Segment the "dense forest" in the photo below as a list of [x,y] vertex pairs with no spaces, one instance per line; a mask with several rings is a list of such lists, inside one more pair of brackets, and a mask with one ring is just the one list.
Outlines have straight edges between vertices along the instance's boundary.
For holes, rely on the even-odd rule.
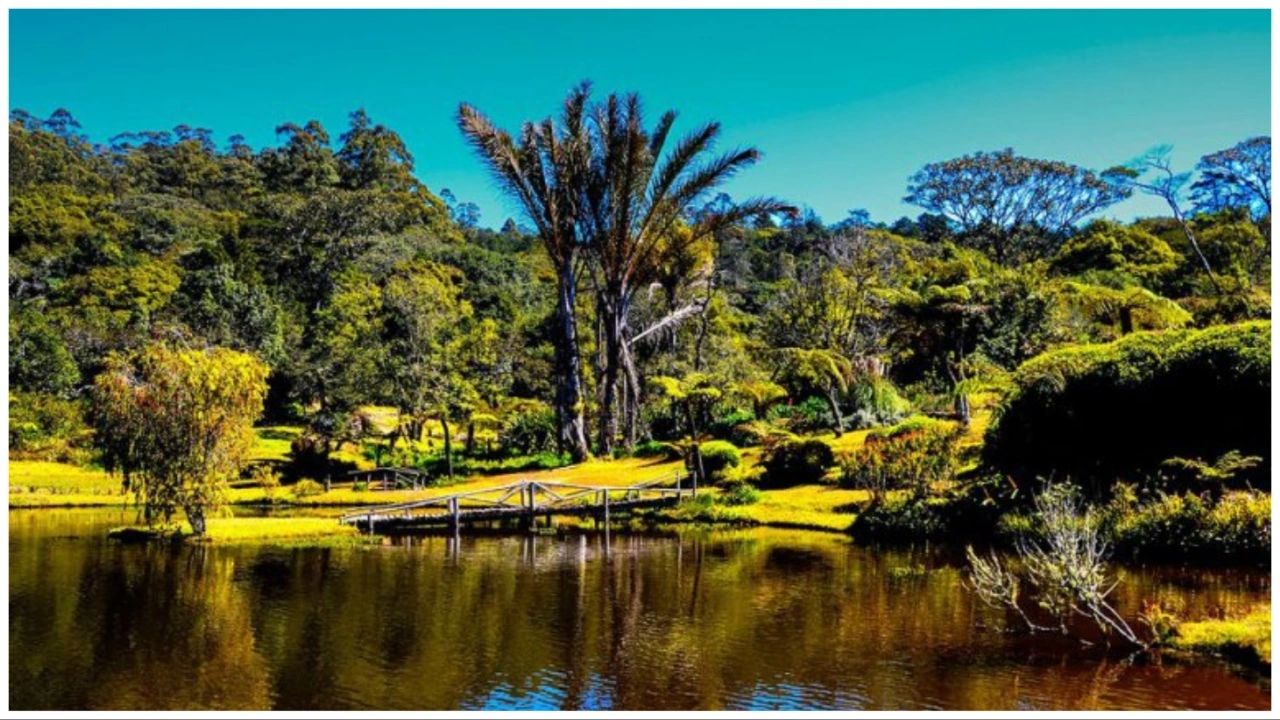
[[[306,427],[293,446],[295,478],[331,474],[344,443],[375,442],[381,463],[425,467],[447,478],[465,464],[525,457],[542,467],[640,452],[661,443],[692,448],[691,467],[700,468],[708,440],[760,445],[775,431],[796,435],[893,425],[913,414],[970,423],[973,397],[1011,397],[1005,408],[1036,428],[1018,400],[1037,390],[1036,407],[1051,407],[1081,393],[1101,417],[1109,406],[1096,395],[1117,378],[1070,380],[1101,358],[1075,351],[1161,329],[1194,345],[1198,329],[1270,318],[1270,138],[1249,138],[1182,169],[1171,166],[1167,147],[1100,171],[1002,149],[940,160],[903,179],[904,198],[923,212],[887,223],[858,210],[827,222],[779,187],[776,197],[736,199],[722,192],[724,183],[760,160],[753,147],[716,155],[717,123],[683,126],[671,112],[649,122],[634,95],[592,100],[586,85],[571,92],[560,115],[507,133],[469,105],[459,109],[458,128],[520,214],[485,228],[475,205],[429,186],[430,176],[396,132],[357,109],[336,139],[318,122],[280,124],[275,146],[254,150],[237,134],[220,144],[208,128],[127,133],[96,144],[65,109],[42,119],[17,109],[10,118],[10,457],[95,462],[92,387],[116,359],[150,346],[233,349],[253,355],[268,367],[265,421]],[[1230,451],[1266,454],[1267,413],[1222,417],[1221,397],[1177,383],[1150,425],[1178,424],[1180,438],[1213,437],[1201,447],[1159,447],[1163,456],[1070,470],[1124,477],[1175,455],[1206,468]],[[1064,430],[1044,413],[1039,431],[989,443],[987,458],[1001,468],[1052,473],[1016,453]],[[1165,200],[1169,214],[1126,222],[1099,218],[1135,192]],[[373,408],[395,408],[394,428],[380,431],[367,414]],[[1027,373],[1058,366],[1056,391],[1034,384]],[[851,468],[849,482],[880,483]],[[1254,425],[1247,438],[1221,430]],[[1041,457],[1071,459],[1061,447]]]

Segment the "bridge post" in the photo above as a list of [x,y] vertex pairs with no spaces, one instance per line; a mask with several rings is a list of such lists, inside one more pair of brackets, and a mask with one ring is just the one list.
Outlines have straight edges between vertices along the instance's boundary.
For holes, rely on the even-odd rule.
[[460,523],[460,518],[459,501],[457,497],[449,499],[450,528],[456,532],[458,530]]

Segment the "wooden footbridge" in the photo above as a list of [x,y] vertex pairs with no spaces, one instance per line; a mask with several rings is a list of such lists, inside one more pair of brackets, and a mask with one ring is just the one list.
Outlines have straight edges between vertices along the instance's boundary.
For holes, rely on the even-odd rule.
[[437,528],[457,529],[474,523],[514,521],[529,527],[539,517],[565,516],[594,517],[608,524],[611,514],[639,509],[672,506],[696,495],[697,482],[678,470],[673,475],[628,486],[598,486],[582,484],[524,480],[508,484],[396,504],[367,508],[341,516],[340,521],[371,533],[422,530]]

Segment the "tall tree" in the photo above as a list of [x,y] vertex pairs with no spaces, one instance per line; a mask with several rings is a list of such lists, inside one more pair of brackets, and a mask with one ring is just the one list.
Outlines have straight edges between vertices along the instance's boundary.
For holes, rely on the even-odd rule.
[[[583,236],[597,274],[597,297],[603,354],[598,448],[602,454],[610,454],[618,432],[617,400],[632,302],[645,272],[659,262],[658,253],[682,254],[687,245],[712,237],[721,229],[747,218],[790,210],[789,206],[770,198],[757,198],[727,207],[705,207],[706,195],[743,169],[756,163],[761,155],[755,148],[738,149],[716,156],[708,156],[720,133],[719,122],[704,123],[667,149],[668,138],[677,116],[673,110],[663,114],[651,130],[645,127],[642,104],[637,94],[612,95],[594,106],[590,166],[584,186]],[[671,322],[689,312],[676,308],[670,317],[659,322]]]
[[1245,140],[1229,148],[1202,157],[1196,167],[1201,176],[1191,187],[1191,198],[1198,212],[1212,212],[1232,208],[1248,208],[1254,218],[1268,217],[1271,213],[1271,141],[1269,136],[1260,136]]
[[1051,253],[1055,247],[1043,236],[1058,237],[1085,217],[1127,197],[1128,189],[1107,182],[1092,171],[1064,162],[1016,156],[1011,148],[993,152],[981,152],[927,165],[910,178],[905,201],[950,218],[968,235],[971,243],[991,253],[998,263],[1010,263]]
[[517,201],[533,224],[555,272],[557,287],[556,319],[554,337],[556,376],[556,407],[561,451],[567,450],[576,463],[590,457],[585,428],[582,364],[577,335],[577,300],[582,240],[579,232],[581,183],[590,163],[590,141],[586,121],[589,86],[585,82],[569,92],[558,123],[550,117],[539,123],[524,122],[518,141],[471,105],[461,104],[458,113],[458,126],[504,191]]

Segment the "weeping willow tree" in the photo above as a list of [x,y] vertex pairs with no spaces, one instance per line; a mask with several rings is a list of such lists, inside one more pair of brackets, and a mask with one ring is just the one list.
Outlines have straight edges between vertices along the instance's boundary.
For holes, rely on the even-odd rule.
[[262,410],[269,368],[254,356],[226,349],[186,350],[154,345],[133,354],[109,356],[105,371],[97,377],[94,388],[96,435],[108,471],[121,472],[125,489],[133,492],[149,525],[158,519],[168,523],[181,508],[195,535],[205,534],[207,514],[221,504],[228,481],[237,476],[247,460],[254,441],[252,426]]

